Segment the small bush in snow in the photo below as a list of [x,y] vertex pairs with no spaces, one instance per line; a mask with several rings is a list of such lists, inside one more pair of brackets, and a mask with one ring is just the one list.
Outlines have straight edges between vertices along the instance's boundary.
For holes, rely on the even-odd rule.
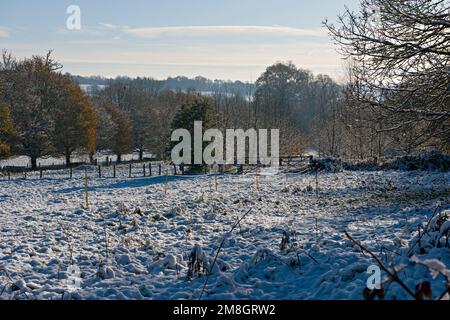
[[206,256],[203,252],[203,251],[199,245],[195,245],[189,257],[187,280],[191,280],[195,277],[193,276],[197,276],[199,277],[207,273],[209,269],[209,265],[208,260]]

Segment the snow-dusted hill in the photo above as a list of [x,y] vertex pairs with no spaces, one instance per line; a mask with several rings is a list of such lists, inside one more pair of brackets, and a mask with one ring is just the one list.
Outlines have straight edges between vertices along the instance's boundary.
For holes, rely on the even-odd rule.
[[[260,177],[258,191],[254,175],[217,177],[219,191],[215,193],[215,178],[211,176],[169,178],[166,195],[165,178],[103,179],[90,179],[89,209],[84,209],[84,182],[80,171],[72,181],[64,174],[54,173],[46,179],[0,181],[0,299],[198,299],[206,280],[205,275],[194,275],[191,281],[187,279],[190,256],[195,245],[201,263],[210,268],[224,236],[225,240],[207,282],[203,299],[362,299],[368,276],[366,271],[375,261],[344,235],[344,230],[374,253],[388,266],[396,265],[399,276],[413,292],[420,281],[427,280],[431,283],[432,297],[436,298],[445,291],[446,280],[442,274],[431,275],[427,267],[416,263],[417,259],[450,269],[450,249],[445,247],[445,236],[439,244],[432,241],[435,231],[423,235],[427,222],[433,215],[442,219],[449,208],[449,173],[389,172],[348,172],[319,175],[319,193],[315,192],[316,183],[314,175],[279,174]],[[407,299],[412,298],[396,283],[384,283],[385,299]],[[232,233],[228,233],[237,220],[252,209]],[[279,249],[283,234],[290,236],[283,251]],[[75,279],[66,272],[70,268],[77,275]],[[418,242],[419,226],[423,237]]]

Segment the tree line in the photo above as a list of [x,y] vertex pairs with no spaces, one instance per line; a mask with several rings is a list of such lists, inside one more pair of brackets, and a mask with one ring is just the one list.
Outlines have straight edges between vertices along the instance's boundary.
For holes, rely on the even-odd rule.
[[32,167],[36,168],[38,158],[53,153],[65,155],[69,160],[72,153],[79,148],[85,148],[89,153],[95,150],[97,119],[95,109],[89,100],[78,86],[71,79],[58,72],[62,66],[52,59],[50,54],[44,57],[35,57],[18,61],[4,51],[0,68],[0,124],[1,128],[0,135],[0,156],[4,157],[13,154],[28,155],[31,160]]
[[190,78],[182,76],[170,77],[164,80],[159,80],[148,77],[143,77],[131,78],[122,76],[114,78],[106,78],[99,76],[95,76],[85,77],[77,75],[71,75],[72,79],[77,83],[81,85],[88,85],[94,87],[101,87],[108,86],[116,82],[119,83],[125,83],[139,89],[156,93],[167,90],[187,92],[194,92],[211,93],[220,92],[231,95],[236,94],[247,97],[251,97],[255,89],[255,84],[253,83],[238,81],[211,80],[204,77],[198,76],[194,78]]
[[[289,62],[279,62],[268,67],[253,85],[246,87],[250,92],[232,92],[203,78],[196,79],[207,86],[208,93],[191,90],[173,90],[162,87],[149,78],[119,78],[108,81],[106,86],[87,95],[80,88],[71,75],[61,74],[61,65],[52,59],[51,54],[18,60],[4,51],[0,65],[0,157],[25,154],[31,158],[32,167],[36,167],[37,158],[49,155],[64,155],[68,165],[74,152],[79,151],[89,154],[92,162],[96,152],[108,150],[116,154],[120,163],[122,154],[137,151],[143,160],[144,152],[150,152],[159,159],[169,159],[172,145],[170,139],[171,131],[182,128],[193,131],[193,122],[203,120],[205,129],[280,129],[280,154],[285,155],[299,155],[307,148],[312,148],[321,155],[346,158],[373,158],[431,150],[450,151],[450,145],[450,26],[448,2],[439,0],[361,0],[359,12],[347,10],[338,19],[337,23],[323,22],[347,61],[345,83],[338,83],[326,75],[316,75]],[[189,79],[179,77],[177,81],[184,81]]]
[[32,168],[36,168],[38,158],[50,155],[64,155],[68,166],[75,151],[88,154],[93,163],[96,151],[110,151],[116,155],[119,163],[124,153],[137,152],[142,161],[145,152],[150,152],[159,159],[169,159],[171,145],[170,136],[173,129],[190,128],[195,120],[204,120],[204,130],[212,127],[224,130],[228,128],[282,129],[282,152],[299,153],[305,142],[305,137],[311,129],[311,121],[319,112],[319,106],[324,100],[336,98],[323,89],[325,83],[337,91],[339,86],[326,76],[313,76],[311,72],[296,67],[291,63],[278,63],[268,68],[255,85],[255,93],[251,96],[226,92],[221,89],[205,94],[196,91],[164,90],[154,90],[140,82],[117,78],[104,88],[87,96],[70,75],[61,73],[62,66],[51,58],[51,53],[21,60],[15,59],[9,52],[4,52],[0,66],[0,158],[15,155],[25,155],[30,158]]
[[31,168],[37,168],[37,159],[49,155],[65,155],[66,164],[70,166],[72,154],[76,151],[88,154],[93,163],[96,151],[108,150],[116,154],[119,163],[123,154],[138,150],[142,159],[144,150],[151,150],[157,154],[162,154],[164,139],[159,138],[169,135],[170,123],[174,108],[185,99],[186,94],[165,91],[154,95],[146,91],[137,89],[125,84],[115,84],[92,96],[87,96],[71,76],[61,72],[62,66],[51,58],[51,52],[44,56],[35,56],[21,60],[15,59],[9,52],[3,52],[0,67],[0,158],[16,155],[27,155],[31,160]]

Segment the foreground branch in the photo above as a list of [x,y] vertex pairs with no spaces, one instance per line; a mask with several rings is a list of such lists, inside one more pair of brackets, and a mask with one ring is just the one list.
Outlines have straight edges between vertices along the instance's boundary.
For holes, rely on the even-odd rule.
[[202,291],[200,295],[199,300],[201,300],[206,289],[206,287],[208,283],[209,277],[216,263],[221,250],[222,249],[226,239],[226,235],[232,233],[239,225],[240,227],[240,222],[244,220],[247,216],[254,209],[250,208],[240,219],[239,218],[228,233],[224,235],[219,247],[216,253],[215,257],[208,273],[206,277],[205,282],[203,286]]
[[387,273],[393,281],[397,283],[415,300],[416,298],[415,294],[406,286],[404,282],[400,279],[396,273],[391,272],[375,254],[365,247],[360,243],[354,239],[345,231],[345,233],[346,237],[359,247],[363,251],[367,252],[378,264],[381,268],[381,269]]

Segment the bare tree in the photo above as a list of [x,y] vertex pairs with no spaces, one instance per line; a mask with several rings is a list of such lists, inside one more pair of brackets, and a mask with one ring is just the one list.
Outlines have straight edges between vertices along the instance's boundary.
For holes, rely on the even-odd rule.
[[362,0],[360,12],[353,12],[348,9],[339,17],[337,26],[325,21],[332,37],[340,47],[345,57],[354,59],[353,72],[361,85],[373,94],[355,95],[359,102],[371,107],[383,117],[382,126],[376,130],[380,132],[394,131],[401,132],[407,130],[413,143],[406,146],[408,150],[425,146],[441,147],[449,144],[450,93],[450,2],[442,0]]

